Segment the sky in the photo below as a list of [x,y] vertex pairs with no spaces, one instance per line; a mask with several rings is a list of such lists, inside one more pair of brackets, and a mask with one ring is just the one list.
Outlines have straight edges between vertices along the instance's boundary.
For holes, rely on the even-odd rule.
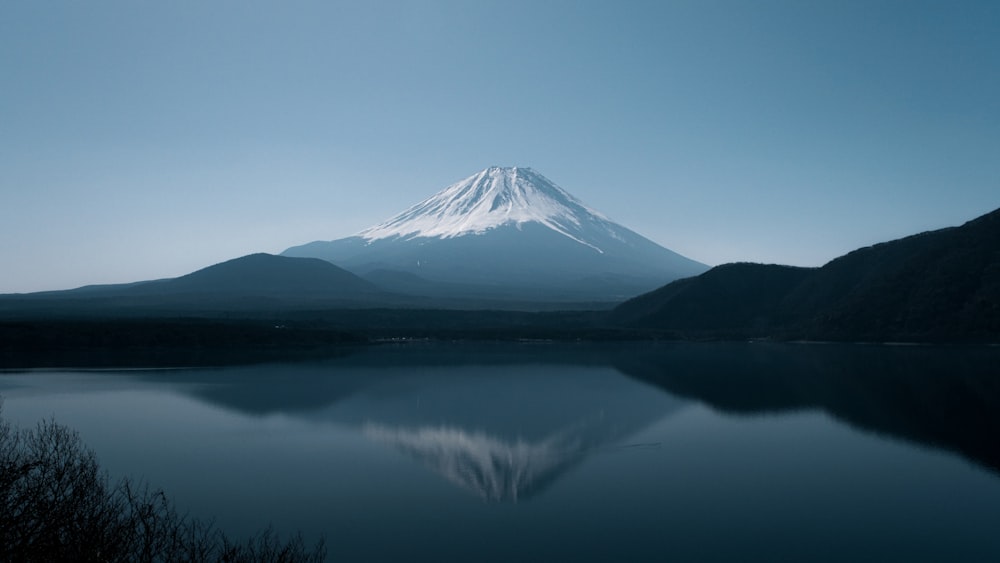
[[857,247],[964,222],[1000,207],[1000,1],[691,1],[421,0],[399,1],[12,1],[0,3],[0,293],[39,291],[178,276],[238,256],[353,235],[489,165],[532,167],[591,207],[662,245],[709,265],[738,261],[818,266]]

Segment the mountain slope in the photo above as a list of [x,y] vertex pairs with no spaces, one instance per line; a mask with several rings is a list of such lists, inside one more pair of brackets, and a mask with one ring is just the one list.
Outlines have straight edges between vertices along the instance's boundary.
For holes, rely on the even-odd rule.
[[782,325],[787,321],[779,305],[788,293],[806,279],[814,270],[789,266],[740,263],[718,266],[699,276],[676,281],[661,288],[628,301],[616,308],[614,314],[618,322],[641,328],[667,328],[677,330],[714,332],[746,329],[763,330]]
[[142,312],[186,312],[310,307],[385,304],[398,301],[397,297],[382,292],[376,285],[323,260],[285,257],[266,254],[254,254],[216,264],[177,278],[114,285],[88,286],[76,289],[32,294],[0,296],[0,313],[53,315],[66,314],[138,314]]
[[630,326],[695,333],[702,330],[716,334],[850,340],[910,340],[995,339],[1000,336],[1000,209],[963,225],[925,233],[857,250],[814,270],[756,264],[722,265],[696,278],[678,281],[620,305],[612,315],[618,323]]
[[282,296],[287,297],[345,297],[377,292],[376,286],[341,268],[322,260],[312,259],[300,259],[257,253],[216,264],[177,278],[157,281],[131,287],[128,291],[133,294],[170,294],[217,293],[230,295]]
[[871,337],[887,334],[919,336],[923,334],[1000,334],[1000,209],[962,225],[920,234],[854,251],[825,265],[787,296],[783,305],[789,314],[806,320],[806,326],[830,335],[846,335],[862,330]]
[[[424,282],[442,284],[447,295],[464,292],[468,295],[496,298],[532,296],[549,299],[583,299],[620,300],[675,279],[703,272],[708,267],[666,249],[601,215],[532,169],[491,167],[463,180],[385,221],[342,240],[319,241],[287,249],[282,255],[323,258],[363,276],[378,270],[383,278],[390,272],[414,275]],[[419,293],[434,290],[423,283],[408,289]]]

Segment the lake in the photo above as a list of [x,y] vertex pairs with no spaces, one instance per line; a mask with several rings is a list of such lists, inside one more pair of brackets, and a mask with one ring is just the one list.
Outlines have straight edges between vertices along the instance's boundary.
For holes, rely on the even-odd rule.
[[4,417],[25,427],[49,416],[77,430],[112,476],[132,475],[164,489],[181,511],[208,518],[233,535],[246,535],[272,524],[280,534],[300,530],[309,543],[325,535],[330,561],[845,561],[1000,561],[1000,349],[746,343],[714,344],[445,344],[411,343],[349,349],[332,359],[245,366],[146,370],[40,370],[0,373]]

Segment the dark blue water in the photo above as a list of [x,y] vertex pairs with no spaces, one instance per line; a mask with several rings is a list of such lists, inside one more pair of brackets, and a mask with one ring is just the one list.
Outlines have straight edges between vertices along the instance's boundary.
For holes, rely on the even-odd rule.
[[143,371],[40,371],[0,374],[4,417],[25,426],[49,416],[78,430],[112,475],[133,475],[165,489],[179,507],[240,536],[273,524],[278,532],[302,531],[307,540],[326,537],[331,560],[584,561],[840,561],[845,560],[1000,561],[1000,349],[736,344],[647,345],[416,345],[369,347],[327,361],[226,368]]

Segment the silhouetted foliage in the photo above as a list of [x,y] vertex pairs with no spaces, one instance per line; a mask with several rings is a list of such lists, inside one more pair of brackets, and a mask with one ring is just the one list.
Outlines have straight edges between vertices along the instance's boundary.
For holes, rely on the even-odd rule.
[[112,485],[100,469],[93,452],[85,447],[76,432],[51,420],[42,421],[33,429],[18,429],[0,416],[0,561],[205,562],[321,561],[326,557],[323,541],[309,549],[299,534],[285,541],[269,529],[242,542],[232,540],[210,523],[179,514],[163,491],[137,484],[126,478]]
[[336,329],[286,326],[279,321],[261,320],[171,319],[100,319],[39,319],[28,321],[0,322],[0,367],[59,366],[102,366],[221,365],[269,361],[291,357],[332,356],[344,353],[348,346],[365,343],[365,338]]

